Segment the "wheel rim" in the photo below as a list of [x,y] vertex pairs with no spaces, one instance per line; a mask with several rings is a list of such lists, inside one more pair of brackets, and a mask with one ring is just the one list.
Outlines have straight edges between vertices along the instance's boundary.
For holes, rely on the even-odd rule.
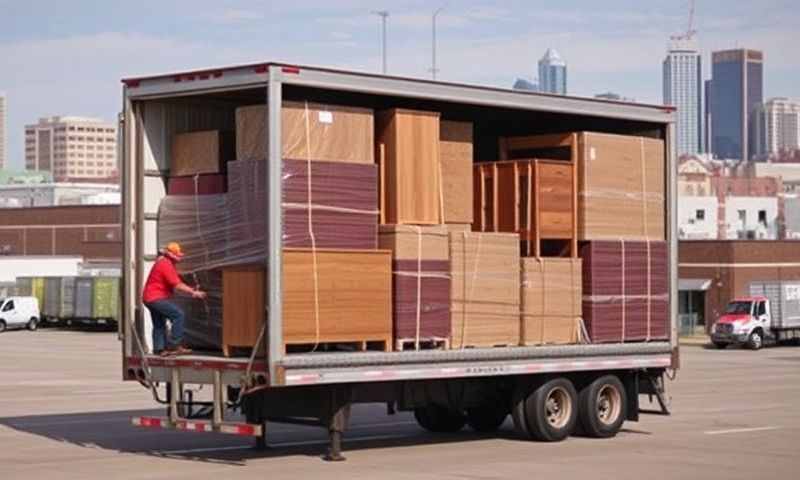
[[569,393],[563,387],[554,387],[548,394],[545,401],[545,412],[548,424],[554,428],[564,428],[569,421],[572,411],[572,405]]
[[762,341],[761,337],[759,333],[756,332],[752,334],[752,338],[753,344],[756,348],[760,348]]
[[604,385],[598,393],[597,404],[597,417],[600,422],[605,425],[611,425],[615,423],[621,414],[621,395],[617,388],[616,388],[611,385]]

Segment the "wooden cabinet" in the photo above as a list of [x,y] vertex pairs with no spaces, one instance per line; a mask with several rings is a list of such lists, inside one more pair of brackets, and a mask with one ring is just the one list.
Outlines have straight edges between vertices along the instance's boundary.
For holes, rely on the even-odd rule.
[[474,215],[475,219],[474,228],[478,231],[519,233],[522,244],[523,255],[548,256],[575,255],[577,251],[576,238],[576,197],[574,164],[557,160],[526,159],[520,160],[492,162],[476,164],[474,168],[476,197]]
[[376,155],[381,167],[381,199],[381,224],[441,224],[443,214],[441,170],[439,160],[440,136],[439,113],[433,112],[397,109],[392,109],[376,113]]
[[[265,312],[265,275],[263,266],[241,266],[223,268],[222,300],[223,304],[222,313],[223,322],[222,335],[222,348],[224,356],[230,356],[232,348],[245,348],[250,349],[255,345],[266,317]],[[261,347],[263,349],[263,341]]]

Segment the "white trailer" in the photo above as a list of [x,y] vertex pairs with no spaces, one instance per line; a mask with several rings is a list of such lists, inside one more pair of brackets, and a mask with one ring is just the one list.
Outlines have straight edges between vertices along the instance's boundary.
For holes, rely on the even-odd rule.
[[[568,97],[274,63],[264,63],[123,80],[123,203],[124,239],[122,320],[120,324],[124,379],[143,382],[158,401],[168,405],[166,418],[133,418],[135,426],[253,435],[263,445],[266,421],[311,423],[328,429],[331,442],[328,459],[340,459],[340,441],[353,403],[386,402],[391,409],[413,410],[421,426],[434,431],[459,431],[467,422],[474,430],[489,431],[498,428],[509,413],[522,437],[554,441],[570,435],[579,419],[587,434],[600,437],[615,435],[624,420],[638,420],[640,394],[656,395],[663,410],[663,375],[679,366],[677,335],[677,284],[676,165],[674,153],[674,108]],[[157,252],[158,206],[164,195],[172,134],[201,129],[233,129],[234,107],[254,103],[267,104],[268,145],[267,198],[264,208],[267,224],[267,311],[271,319],[282,319],[281,170],[281,101],[300,98],[326,103],[343,103],[379,108],[402,107],[436,110],[451,118],[476,121],[505,135],[589,130],[657,137],[666,141],[666,228],[669,251],[671,333],[668,341],[632,343],[387,352],[284,354],[281,321],[268,321],[265,352],[244,359],[208,355],[165,358],[149,355],[143,328],[148,324],[140,298],[141,288]],[[183,390],[190,384],[212,385],[213,398],[204,405],[209,418],[196,419],[197,405]],[[245,421],[231,422],[228,407],[239,408]]]

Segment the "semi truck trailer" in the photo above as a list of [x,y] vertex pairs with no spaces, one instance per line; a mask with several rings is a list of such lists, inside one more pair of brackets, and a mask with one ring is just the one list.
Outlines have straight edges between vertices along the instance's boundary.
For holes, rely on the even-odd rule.
[[[326,459],[341,460],[341,442],[352,404],[385,403],[392,410],[412,411],[420,426],[433,432],[455,432],[467,426],[484,433],[497,429],[510,415],[521,438],[560,441],[581,429],[586,436],[613,437],[625,422],[639,420],[641,394],[657,399],[660,412],[668,412],[664,376],[679,368],[676,316],[677,281],[676,168],[674,149],[675,112],[672,107],[559,96],[278,63],[263,63],[123,79],[122,95],[124,257],[123,261],[122,320],[119,325],[123,380],[140,382],[167,411],[163,417],[135,417],[131,422],[138,427],[246,435],[265,445],[268,422],[312,424],[328,430],[330,442]],[[661,139],[666,144],[664,181],[665,203],[663,223],[668,249],[668,296],[669,330],[665,339],[647,341],[423,350],[286,353],[282,321],[282,265],[281,104],[288,100],[353,105],[375,109],[408,108],[438,111],[445,117],[475,122],[476,149],[496,150],[498,135],[526,135],[588,130]],[[185,356],[162,357],[151,354],[146,313],[141,301],[141,289],[163,239],[158,239],[159,205],[165,197],[172,135],[193,130],[231,128],[237,106],[265,104],[267,194],[260,208],[267,226],[263,324],[259,342],[246,357],[200,352]],[[189,393],[198,384],[212,397],[202,401]]]

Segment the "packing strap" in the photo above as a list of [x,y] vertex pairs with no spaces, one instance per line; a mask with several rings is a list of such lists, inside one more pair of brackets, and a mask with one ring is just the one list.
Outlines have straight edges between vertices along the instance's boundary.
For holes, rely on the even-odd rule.
[[308,231],[311,243],[313,285],[314,299],[315,339],[312,352],[316,351],[320,342],[320,320],[319,297],[319,280],[316,241],[313,225],[313,205],[312,170],[310,146],[310,126],[308,101],[304,101],[305,136],[306,149],[307,187],[307,209]]
[[[463,317],[461,337],[461,348],[464,349],[466,345],[467,335],[468,317],[467,308],[470,303],[470,301],[473,297],[477,282],[481,254],[482,240],[483,235],[478,234],[475,256],[474,266],[469,286],[469,293],[465,298],[463,310]],[[462,232],[463,243],[464,247],[464,268],[466,274],[467,257],[467,240],[469,236],[471,236],[469,232]],[[465,276],[465,287],[466,285],[466,275]]]
[[622,267],[621,276],[621,321],[622,325],[621,332],[621,341],[625,342],[626,318],[626,277],[625,272],[626,268],[625,241],[621,239],[620,241],[621,249],[621,269]]

